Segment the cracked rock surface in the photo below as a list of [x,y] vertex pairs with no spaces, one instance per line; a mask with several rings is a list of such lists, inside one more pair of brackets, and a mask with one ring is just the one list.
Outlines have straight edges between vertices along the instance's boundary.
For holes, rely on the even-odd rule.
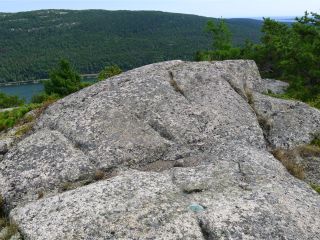
[[[260,94],[267,90],[253,61],[232,61],[195,63],[178,61],[165,62],[141,67],[96,84],[71,95],[50,106],[38,120],[34,132],[9,150],[0,164],[0,190],[11,218],[16,223],[24,239],[206,239],[319,239],[320,225],[320,196],[305,183],[291,176],[278,160],[267,151],[269,145],[290,147],[310,141],[310,134],[320,129],[320,112],[300,103],[274,99]],[[111,177],[97,182],[91,182],[97,170],[104,172],[116,171]],[[271,117],[273,123],[267,135],[261,126],[260,115]],[[79,185],[73,190],[61,192],[61,186],[67,182],[78,183],[83,181],[88,185]]]

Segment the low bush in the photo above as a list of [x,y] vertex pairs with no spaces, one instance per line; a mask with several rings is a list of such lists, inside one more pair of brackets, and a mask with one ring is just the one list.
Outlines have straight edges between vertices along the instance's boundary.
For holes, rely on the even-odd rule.
[[60,95],[54,94],[49,95],[43,92],[38,94],[37,94],[32,97],[31,102],[31,103],[35,103],[38,104],[43,103],[48,101],[57,100],[61,97],[58,96]]
[[24,104],[24,100],[19,98],[18,96],[14,96],[8,95],[4,93],[0,92],[0,108],[7,108],[16,107],[20,106]]
[[[40,104],[38,103],[34,103],[22,106],[9,111],[0,112],[0,131],[3,131],[13,127],[19,124],[23,125],[24,124],[32,122],[36,118],[40,116],[40,115],[46,108],[57,100],[56,98],[50,98]],[[33,110],[35,110],[35,115],[25,115],[29,112]],[[28,128],[27,126],[24,128]],[[22,130],[23,131],[27,129]]]
[[30,105],[25,105],[14,109],[9,111],[0,112],[0,131],[7,130],[5,129],[11,128],[17,124],[25,115],[27,113],[33,110],[40,106],[36,104],[28,104]]
[[107,66],[99,73],[98,78],[99,81],[104,80],[111,77],[118,75],[122,73],[122,69],[119,66],[115,65],[110,65],[112,66]]

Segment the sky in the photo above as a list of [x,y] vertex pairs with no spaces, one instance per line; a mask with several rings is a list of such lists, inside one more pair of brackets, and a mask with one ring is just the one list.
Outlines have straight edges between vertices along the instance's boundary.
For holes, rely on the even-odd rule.
[[95,9],[118,10],[157,10],[169,12],[183,13],[187,13],[211,17],[222,17],[226,18],[235,17],[264,17],[287,16],[298,16],[303,15],[304,11],[320,12],[320,0],[0,0],[0,12],[14,12],[35,10],[44,9]]

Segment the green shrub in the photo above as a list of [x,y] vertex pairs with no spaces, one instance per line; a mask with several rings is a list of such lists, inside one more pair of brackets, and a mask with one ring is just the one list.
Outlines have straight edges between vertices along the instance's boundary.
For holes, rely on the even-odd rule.
[[43,82],[45,91],[46,94],[50,95],[54,94],[63,97],[75,92],[81,89],[81,77],[72,67],[70,63],[66,60],[61,60],[58,66],[50,72],[50,79],[46,81]]
[[115,76],[122,73],[122,71],[120,67],[116,65],[111,65],[113,66],[107,66],[100,72],[98,76],[98,80],[104,80],[111,77]]
[[10,128],[14,126],[25,114],[33,109],[34,108],[30,105],[26,105],[12,110],[10,111],[0,112],[0,131],[2,131],[8,128]]
[[53,94],[49,95],[44,92],[42,92],[33,96],[32,97],[31,102],[34,103],[39,103],[37,104],[41,103],[54,100],[58,100],[60,98],[58,94]]
[[0,108],[8,108],[20,106],[24,104],[24,100],[19,98],[18,96],[14,96],[8,95],[4,93],[0,92]]
[[38,104],[29,104],[14,109],[9,111],[0,112],[0,131],[6,130],[6,129],[14,127],[15,125],[19,123],[23,123],[23,120],[27,120],[24,122],[28,122],[31,120],[32,122],[33,118],[31,117],[26,118],[28,119],[24,119],[26,113],[30,112],[32,110],[39,108],[40,108],[44,105]]

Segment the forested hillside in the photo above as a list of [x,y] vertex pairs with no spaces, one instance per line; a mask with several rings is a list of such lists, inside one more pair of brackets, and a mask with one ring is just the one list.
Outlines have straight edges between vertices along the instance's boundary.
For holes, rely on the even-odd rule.
[[[210,38],[202,31],[209,18],[191,15],[141,11],[134,12],[130,11],[115,11],[93,10],[80,11],[58,10],[43,10],[38,11],[9,14],[0,13],[0,82],[19,81],[47,78],[49,69],[56,65],[61,58],[65,58],[72,62],[76,69],[82,73],[97,73],[105,66],[109,64],[116,64],[125,70],[150,63],[166,60],[175,59],[192,60],[197,49],[207,49],[210,45]],[[235,44],[241,44],[247,39],[258,41],[262,22],[248,19],[231,19],[226,21],[233,33],[233,40]]]

